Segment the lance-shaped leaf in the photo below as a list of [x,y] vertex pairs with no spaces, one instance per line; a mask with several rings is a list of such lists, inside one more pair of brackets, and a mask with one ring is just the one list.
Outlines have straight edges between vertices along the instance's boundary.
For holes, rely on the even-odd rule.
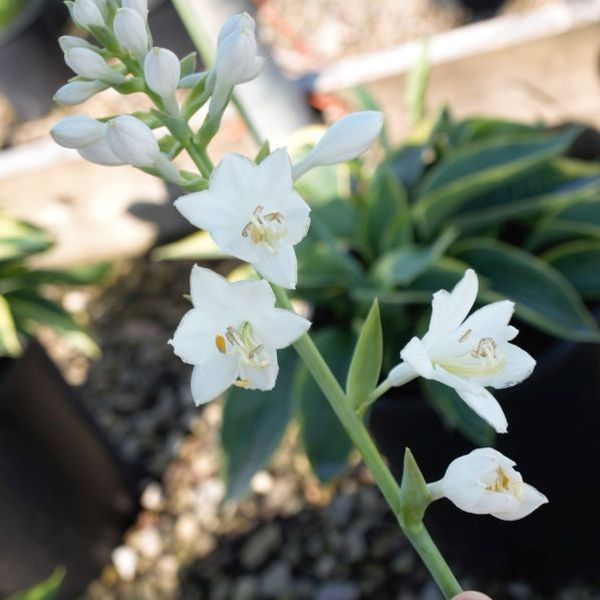
[[428,490],[426,482],[418,466],[410,449],[406,447],[404,459],[404,466],[401,486],[400,491],[400,495],[403,526],[408,529],[415,529],[421,526],[424,514],[428,506],[431,502],[431,496]]

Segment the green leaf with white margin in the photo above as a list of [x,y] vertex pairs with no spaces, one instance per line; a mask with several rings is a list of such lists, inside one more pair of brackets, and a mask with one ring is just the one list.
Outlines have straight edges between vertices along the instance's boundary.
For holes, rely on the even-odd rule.
[[255,473],[264,468],[272,454],[277,448],[293,412],[293,406],[291,389],[293,373],[297,362],[295,351],[290,347],[278,353],[280,369],[275,389],[269,391],[249,390],[233,387],[228,394],[224,404],[221,434],[221,442],[224,458],[224,470],[227,498],[239,500],[245,496]]
[[579,341],[600,341],[600,334],[594,318],[586,308],[577,292],[565,277],[554,268],[542,260],[526,252],[506,244],[485,238],[470,238],[453,246],[453,255],[472,266],[481,277],[482,288],[480,298],[491,301],[507,298],[516,303],[516,315],[523,320],[552,335],[563,338]]
[[600,240],[576,240],[559,245],[544,253],[541,257],[563,275],[586,300],[600,300]]
[[6,261],[19,260],[31,255],[43,252],[51,248],[54,242],[48,233],[42,229],[32,224],[9,216],[5,214],[0,213],[0,261]]
[[[313,470],[322,483],[326,483],[341,475],[347,467],[348,456],[352,447],[351,442],[326,398],[304,365],[300,362],[294,376],[293,393],[298,411],[303,445]],[[345,380],[353,349],[353,338],[348,332],[328,327],[319,331],[314,337],[315,342],[333,373],[340,382]]]
[[65,576],[65,569],[59,566],[48,579],[26,590],[11,595],[7,600],[54,600],[57,598],[60,586]]
[[356,409],[362,406],[367,406],[369,396],[377,385],[381,369],[383,349],[383,338],[379,305],[375,299],[361,329],[354,351],[348,372],[346,387],[346,393],[352,407]]
[[431,501],[431,496],[428,490],[426,482],[422,474],[410,449],[406,448],[405,453],[403,474],[400,489],[401,513],[402,526],[408,530],[420,528],[422,523],[425,512]]
[[424,234],[429,236],[451,215],[459,211],[471,201],[489,192],[498,186],[522,177],[543,163],[562,154],[580,132],[580,128],[571,128],[564,132],[553,135],[533,135],[529,138],[505,136],[473,144],[458,150],[432,168],[424,179],[419,191],[419,197],[414,206],[414,216]]
[[372,268],[371,272],[375,281],[389,289],[399,285],[403,286],[409,284],[428,268],[436,257],[432,253],[433,246],[408,246],[385,254]]
[[151,254],[153,260],[211,260],[224,258],[228,256],[221,251],[212,239],[208,232],[204,231],[197,231],[182,239],[175,242],[158,247]]
[[22,349],[21,345],[19,341],[15,324],[11,311],[10,306],[5,297],[0,295],[0,355],[17,356],[21,353]]
[[495,431],[460,398],[452,388],[432,380],[421,379],[421,389],[426,399],[442,419],[447,427],[458,430],[468,439],[476,445],[482,447],[493,446],[496,436]]

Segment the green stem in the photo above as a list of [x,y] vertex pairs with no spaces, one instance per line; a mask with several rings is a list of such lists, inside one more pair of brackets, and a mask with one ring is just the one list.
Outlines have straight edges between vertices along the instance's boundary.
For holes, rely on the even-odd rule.
[[[376,483],[405,533],[421,557],[447,599],[452,598],[462,590],[447,564],[423,525],[416,529],[404,528],[400,488],[371,438],[363,422],[354,412],[348,402],[344,392],[314,343],[308,334],[304,334],[293,346],[327,399],[370,471]],[[280,306],[292,310],[291,304],[285,291],[273,285],[273,289]]]
[[[172,0],[181,20],[200,55],[206,67],[211,67],[214,63],[215,53],[209,37],[202,25],[197,13],[192,6],[190,0]],[[239,99],[233,94],[231,100],[258,146],[261,146],[263,142],[262,138],[252,119]]]

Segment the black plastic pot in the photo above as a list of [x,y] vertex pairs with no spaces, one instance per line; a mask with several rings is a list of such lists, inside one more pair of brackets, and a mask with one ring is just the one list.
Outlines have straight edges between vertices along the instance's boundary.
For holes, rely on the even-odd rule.
[[[529,581],[548,594],[567,580],[600,582],[598,563],[600,540],[600,346],[554,342],[553,346],[543,354],[537,353],[538,364],[532,377],[515,388],[494,392],[505,410],[509,423],[509,433],[498,437],[496,448],[514,460],[526,480],[548,496],[550,502],[525,519],[514,522],[503,522],[490,517],[463,513],[445,500],[434,503],[428,511],[427,520],[451,562],[480,577]],[[452,459],[468,452],[473,448],[460,434],[447,431],[413,386],[411,396],[390,397],[375,404],[370,429],[387,457],[396,476],[401,476],[404,445],[410,446],[428,481],[439,479]],[[528,349],[527,339],[520,335],[519,342]]]
[[59,597],[71,600],[78,595],[109,559],[111,550],[118,544],[125,528],[131,521],[135,504],[133,494],[125,473],[96,428],[83,410],[79,401],[40,346],[33,343],[20,360],[3,360],[0,364],[0,598],[47,578],[58,564],[64,566],[68,572]]

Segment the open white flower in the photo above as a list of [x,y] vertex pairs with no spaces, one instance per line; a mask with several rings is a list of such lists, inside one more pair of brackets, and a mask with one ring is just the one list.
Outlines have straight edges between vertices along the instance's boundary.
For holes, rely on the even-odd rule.
[[428,331],[422,339],[413,337],[400,354],[403,361],[389,372],[387,382],[391,385],[400,385],[417,376],[435,380],[454,388],[460,397],[479,415],[500,433],[508,431],[506,418],[498,402],[484,387],[505,388],[517,384],[530,375],[535,365],[535,360],[526,352],[510,342],[519,331],[508,324],[514,311],[514,302],[505,300],[486,305],[467,317],[477,297],[478,287],[477,275],[470,268],[450,293],[442,289],[433,295],[432,312]]
[[547,503],[548,499],[531,485],[524,483],[521,474],[514,469],[516,463],[492,448],[480,448],[454,460],[448,467],[443,479],[427,485],[434,501],[444,496],[462,510],[476,514],[490,514],[497,518],[509,521],[521,519],[531,513],[543,504]]
[[183,318],[170,342],[175,352],[184,362],[194,365],[191,382],[192,396],[197,406],[217,397],[233,384],[250,389],[270,390],[274,387],[278,373],[277,350],[287,347],[309,329],[311,323],[291,311],[275,308],[275,297],[267,281],[246,280],[232,283],[208,269],[195,266],[192,271],[190,282],[193,307]]
[[227,154],[212,173],[207,190],[186,195],[174,202],[181,214],[197,227],[207,230],[221,250],[252,264],[261,275],[272,282],[287,288],[294,288],[297,281],[297,264],[294,246],[305,237],[310,223],[309,215],[310,207],[293,188],[289,156],[284,149],[278,149],[265,158],[259,165],[239,154]]

